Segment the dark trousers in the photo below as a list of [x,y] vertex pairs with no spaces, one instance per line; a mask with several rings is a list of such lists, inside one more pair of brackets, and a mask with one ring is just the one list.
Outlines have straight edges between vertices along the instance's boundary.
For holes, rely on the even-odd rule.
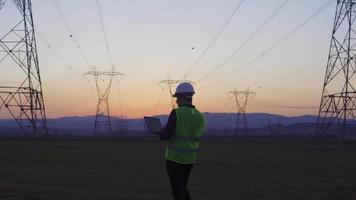
[[172,194],[175,200],[191,200],[191,198],[189,192],[187,188],[187,181],[188,183],[190,173],[193,167],[193,164],[181,164],[168,160],[167,161],[167,171],[169,178],[172,191]]

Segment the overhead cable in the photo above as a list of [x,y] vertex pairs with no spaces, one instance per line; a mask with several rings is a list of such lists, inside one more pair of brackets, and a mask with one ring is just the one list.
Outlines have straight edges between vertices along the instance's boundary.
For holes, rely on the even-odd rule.
[[114,70],[114,66],[112,58],[112,54],[111,53],[109,44],[106,30],[104,22],[102,8],[99,0],[96,0],[96,4],[100,21],[101,26],[102,30],[102,32],[106,47],[106,49],[108,56],[110,64],[110,65],[112,68],[112,70]]
[[122,78],[122,76],[119,77],[119,79],[116,75],[115,78],[117,82],[118,86],[118,112],[119,114],[118,115],[120,119],[120,116],[123,116],[123,111],[122,102],[121,87],[120,82]]
[[244,1],[245,0],[237,0],[235,5],[233,8],[231,13],[228,17],[224,22],[222,26],[217,33],[209,43],[208,45],[205,49],[194,62],[188,69],[186,73],[185,74],[183,79],[186,79],[188,75],[193,69],[193,68],[197,66],[198,64],[207,53],[217,40],[226,28],[230,23],[233,18],[237,12],[241,7]]
[[208,77],[220,68],[222,67],[230,60],[235,56],[236,56],[239,51],[250,42],[267,26],[277,15],[287,4],[290,0],[285,0],[272,14],[270,17],[268,17],[266,21],[249,37],[238,47],[234,50],[232,54],[231,54],[218,64],[211,70],[204,75],[198,80],[198,84],[199,83],[204,79]]
[[287,34],[279,40],[259,54],[252,59],[247,63],[239,68],[220,79],[208,85],[204,86],[198,89],[205,89],[211,87],[224,81],[231,77],[242,70],[254,63],[258,60],[260,59],[273,50],[280,45],[308,23],[317,16],[324,10],[332,3],[336,0],[328,0],[317,10],[313,13],[304,21],[293,29]]
[[78,50],[80,54],[85,61],[88,66],[92,66],[88,58],[84,53],[79,43],[76,39],[75,35],[74,35],[71,27],[68,22],[62,9],[58,1],[59,0],[52,0],[64,24],[68,34],[71,40],[75,45],[75,46]]
[[91,94],[94,98],[95,95],[94,95],[92,86],[89,80],[89,79],[84,78],[80,73],[75,70],[61,57],[47,41],[38,31],[39,30],[35,30],[36,34],[45,45],[59,61],[61,61],[64,66],[68,69],[75,75],[82,79],[87,81],[89,83],[90,87]]
[[66,66],[71,72],[77,76],[82,77],[79,73],[72,68],[60,55],[51,47],[53,46],[48,43],[50,42],[47,42],[45,38],[37,31],[36,30],[36,35],[39,36],[40,39],[45,45],[59,61],[61,61],[64,66]]

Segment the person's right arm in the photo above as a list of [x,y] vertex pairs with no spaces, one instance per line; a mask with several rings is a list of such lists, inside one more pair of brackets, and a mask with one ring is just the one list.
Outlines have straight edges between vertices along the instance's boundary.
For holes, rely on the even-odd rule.
[[177,119],[175,109],[173,109],[170,114],[166,125],[165,126],[162,130],[162,132],[158,132],[157,134],[159,135],[160,140],[169,140],[174,133],[176,126],[176,121]]

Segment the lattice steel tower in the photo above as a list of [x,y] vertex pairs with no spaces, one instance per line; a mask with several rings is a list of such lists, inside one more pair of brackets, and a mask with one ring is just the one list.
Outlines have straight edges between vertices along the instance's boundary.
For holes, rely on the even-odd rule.
[[236,105],[236,111],[237,109],[236,116],[236,120],[235,131],[236,135],[240,134],[240,133],[242,130],[244,134],[247,135],[248,125],[246,114],[246,111],[248,103],[253,99],[256,94],[255,92],[249,91],[249,87],[246,91],[237,91],[236,86],[233,91],[228,92],[228,96],[229,95],[234,98]]
[[[93,130],[94,136],[95,136],[99,134],[103,135],[107,134],[111,135],[113,133],[110,114],[109,109],[109,96],[112,83],[112,80],[114,76],[123,76],[123,74],[119,72],[111,71],[99,71],[93,70],[85,73],[84,75],[89,75],[94,76],[96,87],[97,89],[98,101],[95,120],[94,127],[94,132]],[[100,84],[99,81],[102,80],[107,80],[106,84]]]
[[356,32],[355,28],[356,10],[356,0],[338,0],[336,10],[328,59],[322,93],[317,124],[316,135],[322,137],[328,136],[331,132],[338,132],[339,138],[343,140],[345,136],[351,134],[355,131],[356,125],[355,117],[356,115],[356,79],[355,75],[356,71]]
[[180,83],[184,82],[188,82],[192,84],[194,84],[194,82],[189,80],[172,80],[169,75],[167,75],[167,79],[165,80],[160,81],[159,84],[167,84],[168,86],[169,93],[170,97],[170,101],[173,109],[176,107],[173,96],[172,97],[173,93],[173,87]]
[[31,0],[0,0],[0,11],[4,13],[7,12],[11,13],[11,17],[5,19],[2,15],[2,29],[0,32],[0,67],[2,75],[0,86],[0,110],[4,109],[8,111],[26,135],[31,134],[34,136],[48,136],[46,117],[43,96],[36,42],[34,25],[31,4]]

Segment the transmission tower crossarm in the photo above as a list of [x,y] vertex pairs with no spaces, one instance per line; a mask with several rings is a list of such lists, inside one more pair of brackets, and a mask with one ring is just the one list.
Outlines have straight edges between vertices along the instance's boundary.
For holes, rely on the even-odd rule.
[[167,79],[165,80],[163,80],[159,81],[159,84],[164,84],[168,85],[168,90],[170,97],[170,101],[173,109],[174,108],[175,108],[174,100],[172,95],[173,95],[172,89],[173,89],[172,87],[177,84],[184,82],[188,82],[192,84],[196,84],[193,81],[189,80],[184,80],[186,79],[180,80],[175,80],[171,79],[169,75],[167,75]]
[[88,75],[101,76],[121,76],[125,75],[119,72],[113,71],[101,71],[91,70],[93,71],[89,71],[85,73],[84,74],[84,75]]

